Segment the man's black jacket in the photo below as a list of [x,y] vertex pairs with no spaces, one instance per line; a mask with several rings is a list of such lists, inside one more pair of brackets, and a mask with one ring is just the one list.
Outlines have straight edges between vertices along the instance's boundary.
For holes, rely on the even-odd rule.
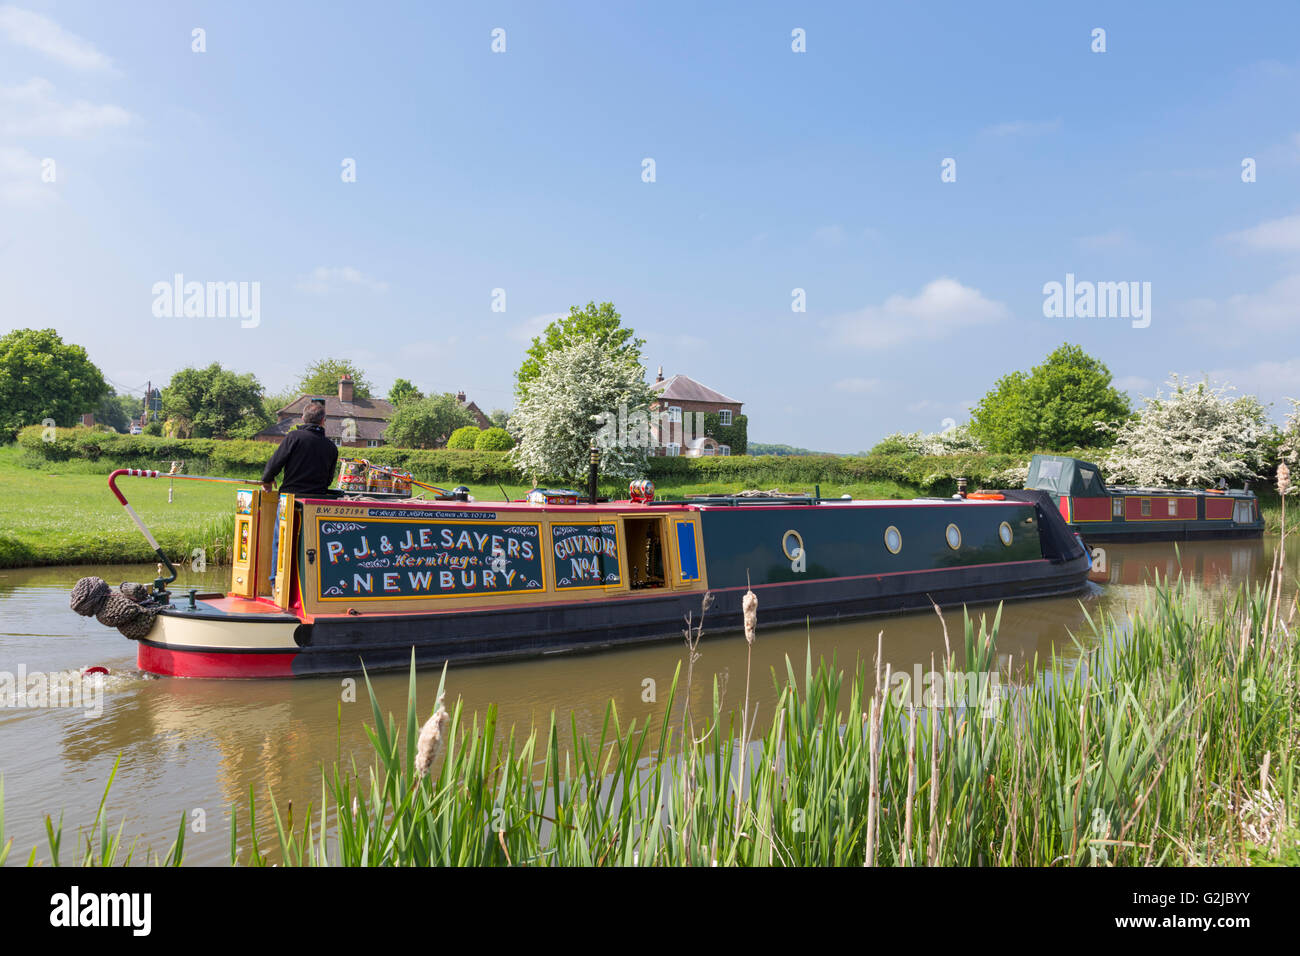
[[273,481],[283,468],[284,480],[278,489],[279,493],[301,495],[321,495],[326,493],[333,480],[338,451],[332,440],[326,437],[322,426],[314,424],[304,424],[289,433],[282,441],[268,462],[262,476],[263,482]]

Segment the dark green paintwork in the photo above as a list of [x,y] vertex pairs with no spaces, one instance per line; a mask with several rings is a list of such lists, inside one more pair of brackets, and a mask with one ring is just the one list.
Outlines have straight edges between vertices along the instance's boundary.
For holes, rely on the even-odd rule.
[[[703,536],[709,587],[718,588],[745,586],[747,572],[753,584],[884,574],[1037,559],[1042,557],[1035,510],[1032,504],[937,501],[932,504],[819,505],[773,508],[719,506],[702,509]],[[802,537],[807,555],[806,572],[796,572],[781,547],[787,530],[797,530]],[[884,533],[891,524],[902,533],[903,547],[899,554],[892,554],[885,546]],[[962,531],[962,547],[954,552],[945,542],[945,528],[951,522]],[[1014,534],[1011,546],[1004,546],[997,535],[1002,521],[1010,523]]]

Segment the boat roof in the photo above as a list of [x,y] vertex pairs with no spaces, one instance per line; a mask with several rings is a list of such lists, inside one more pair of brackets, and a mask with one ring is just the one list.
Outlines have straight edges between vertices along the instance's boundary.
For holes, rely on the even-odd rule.
[[406,511],[419,510],[472,513],[487,510],[526,513],[626,513],[631,512],[682,511],[747,508],[864,507],[921,507],[959,503],[970,506],[993,505],[1021,505],[1032,507],[1034,503],[1009,499],[920,498],[906,499],[875,499],[815,498],[811,496],[729,496],[695,500],[662,499],[647,503],[624,500],[603,501],[593,504],[583,501],[573,504],[546,504],[515,500],[509,502],[476,500],[466,501],[446,501],[398,497],[300,498],[296,500],[316,505],[350,505]]

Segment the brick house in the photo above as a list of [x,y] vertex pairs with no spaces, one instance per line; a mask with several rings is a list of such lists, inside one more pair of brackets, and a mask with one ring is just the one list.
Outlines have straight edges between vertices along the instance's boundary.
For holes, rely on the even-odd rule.
[[681,374],[665,379],[661,365],[651,389],[657,394],[650,404],[652,455],[696,457],[731,454],[731,448],[703,434],[703,416],[708,413],[718,414],[721,426],[730,426],[741,413],[742,403]]
[[302,411],[312,398],[325,398],[326,414],[322,424],[327,437],[340,447],[377,447],[384,444],[383,434],[395,409],[391,403],[383,399],[357,398],[354,393],[354,383],[350,376],[342,375],[339,381],[337,396],[301,395],[293,402],[277,411],[278,421],[254,436],[256,440],[278,443],[301,422]]

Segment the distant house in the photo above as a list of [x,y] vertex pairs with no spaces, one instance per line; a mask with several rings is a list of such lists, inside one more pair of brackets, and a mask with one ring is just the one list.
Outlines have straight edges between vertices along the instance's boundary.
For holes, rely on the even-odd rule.
[[[359,398],[355,396],[353,379],[343,374],[339,381],[337,396],[301,395],[293,402],[277,411],[278,421],[254,436],[258,440],[278,443],[301,422],[302,411],[310,400],[319,398],[325,400],[326,416],[323,425],[326,436],[341,447],[372,448],[384,445],[386,428],[395,411],[395,406],[383,399]],[[490,427],[491,423],[474,402],[467,401],[464,391],[457,393],[457,401],[472,414],[480,428]]]
[[323,424],[326,436],[342,447],[377,447],[384,444],[384,433],[395,409],[391,403],[382,399],[357,398],[354,393],[354,383],[350,376],[342,375],[339,380],[337,397],[305,394],[277,411],[278,421],[253,437],[258,440],[278,443],[301,422],[301,415],[308,402],[318,398],[324,398],[326,415]]
[[657,396],[651,403],[651,455],[695,457],[732,454],[730,447],[703,434],[703,415],[709,413],[718,414],[721,426],[730,426],[740,414],[743,403],[681,374],[665,379],[661,365],[651,389]]

